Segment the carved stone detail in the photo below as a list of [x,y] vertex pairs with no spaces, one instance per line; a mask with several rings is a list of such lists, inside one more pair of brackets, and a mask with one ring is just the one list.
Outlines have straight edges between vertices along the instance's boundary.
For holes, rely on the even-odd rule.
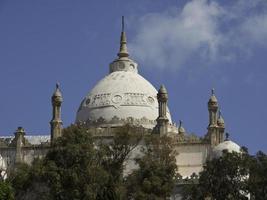
[[125,119],[120,118],[116,116],[114,116],[111,120],[107,120],[102,117],[101,117],[96,120],[91,120],[89,119],[85,121],[87,122],[77,122],[77,124],[85,125],[87,127],[97,127],[106,126],[106,127],[110,126],[114,126],[126,124],[130,124],[138,126],[141,126],[146,124],[155,126],[156,125],[156,121],[154,120],[150,120],[144,117],[140,119],[132,118],[134,117],[129,117]]
[[116,94],[112,95],[109,93],[105,93],[107,94],[98,94],[94,96],[90,96],[85,99],[82,103],[82,106],[92,108],[92,109],[101,107],[106,106],[115,106],[113,107],[122,106],[126,106],[130,105],[135,106],[143,106],[150,107],[154,105],[156,101],[155,102],[155,97],[153,97],[149,95],[141,93],[130,93]]
[[123,97],[122,96],[117,94],[118,95],[114,95],[113,99],[112,97],[112,102],[116,104],[120,103],[122,101]]

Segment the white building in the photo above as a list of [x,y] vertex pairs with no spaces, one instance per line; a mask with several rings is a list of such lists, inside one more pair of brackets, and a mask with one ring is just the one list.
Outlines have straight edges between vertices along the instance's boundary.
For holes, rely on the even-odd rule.
[[[148,81],[138,73],[138,64],[130,58],[127,50],[126,33],[122,29],[120,43],[120,49],[117,57],[109,66],[109,73],[103,79],[98,82],[82,101],[77,113],[75,123],[83,124],[100,136],[110,135],[114,129],[128,123],[138,127],[142,127],[145,132],[149,134],[166,134],[172,137],[176,144],[175,148],[178,153],[176,158],[179,172],[182,177],[179,184],[186,184],[186,178],[193,174],[197,174],[202,170],[206,160],[211,158],[214,154],[220,155],[223,149],[227,149],[231,151],[239,151],[240,147],[236,144],[230,141],[225,141],[225,126],[224,121],[218,109],[219,105],[213,89],[210,99],[208,101],[209,122],[207,132],[203,133],[203,137],[199,137],[195,135],[187,133],[180,120],[178,127],[171,119],[171,113],[167,106],[168,98],[167,89],[163,86],[158,90]],[[61,114],[61,104],[63,100],[58,84],[52,97],[53,115],[51,122],[51,134],[46,136],[25,136],[25,130],[20,126],[13,137],[0,137],[0,154],[1,168],[8,171],[18,162],[23,162],[30,163],[36,157],[41,157],[45,155],[50,146],[50,142],[56,138],[61,136],[62,127]],[[176,199],[180,199],[179,194]]]

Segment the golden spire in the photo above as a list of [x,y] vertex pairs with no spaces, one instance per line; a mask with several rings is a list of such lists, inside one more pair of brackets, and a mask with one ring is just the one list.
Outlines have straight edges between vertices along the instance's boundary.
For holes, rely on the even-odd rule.
[[118,58],[124,57],[128,57],[129,55],[128,50],[127,52],[127,47],[126,34],[124,30],[124,16],[122,16],[122,29],[120,41],[120,50],[118,54],[116,54],[120,57]]

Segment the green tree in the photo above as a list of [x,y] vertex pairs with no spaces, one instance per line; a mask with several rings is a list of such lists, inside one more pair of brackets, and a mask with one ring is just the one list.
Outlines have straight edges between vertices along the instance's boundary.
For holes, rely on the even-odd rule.
[[108,174],[110,175],[108,183],[106,185],[107,189],[109,196],[102,199],[126,199],[126,192],[125,183],[123,177],[124,163],[128,158],[130,153],[135,149],[142,139],[143,137],[139,130],[134,128],[129,125],[125,125],[117,130],[116,134],[114,135],[112,139],[108,141],[104,141],[100,140],[97,145],[100,153],[101,153],[101,165]]
[[144,155],[140,158],[136,158],[136,162],[140,168],[134,170],[127,178],[128,199],[143,200],[143,199],[150,200],[164,200],[170,196],[175,186],[177,169],[173,140],[167,136],[161,137],[153,135],[146,138],[145,145],[140,152]]
[[0,199],[3,200],[12,200],[16,199],[14,197],[14,192],[13,188],[11,184],[8,180],[4,180],[1,176],[0,181]]
[[241,154],[236,152],[230,153],[225,151],[221,157],[209,161],[208,160],[204,169],[200,174],[199,180],[199,184],[191,185],[184,187],[184,200],[202,200],[208,197],[213,200],[244,200],[248,199],[246,195],[248,194],[248,186],[249,168],[249,164],[250,160],[249,155],[245,152]]
[[249,182],[249,190],[251,195],[251,199],[260,200],[266,200],[267,198],[267,155],[260,151],[255,155],[257,156],[253,156],[252,159],[250,167]]
[[140,139],[140,134],[136,134],[132,135],[131,126],[126,126],[119,129],[112,139],[100,139],[94,138],[86,128],[74,125],[64,129],[62,137],[56,140],[44,159],[34,161],[32,166],[22,165],[15,170],[12,182],[16,190],[16,197],[19,199],[27,199],[30,195],[32,199],[55,199],[59,200],[88,199],[102,200],[111,199],[123,199],[125,192],[122,175],[123,168],[123,164],[128,155],[136,146]]
[[43,160],[39,159],[35,159],[32,164],[32,166],[30,166],[26,164],[21,164],[17,165],[15,169],[10,175],[9,180],[12,184],[13,187],[15,191],[15,199],[24,200],[29,200],[27,199],[36,200],[34,199],[42,200],[46,200],[51,199],[50,190],[48,187],[48,185],[45,180],[46,180],[43,174],[44,174],[45,170],[45,166],[43,164]]

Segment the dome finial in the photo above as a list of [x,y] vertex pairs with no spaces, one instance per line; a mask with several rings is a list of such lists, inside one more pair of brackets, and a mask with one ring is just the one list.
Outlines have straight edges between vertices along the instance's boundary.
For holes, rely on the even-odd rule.
[[124,32],[124,16],[122,16],[122,32]]
[[120,57],[118,58],[124,57],[128,57],[129,55],[128,51],[127,50],[127,45],[126,34],[124,30],[125,25],[124,22],[124,16],[122,16],[122,29],[120,41],[120,50],[118,54],[116,54]]
[[59,85],[60,86],[58,81],[56,84],[56,89],[59,89]]

